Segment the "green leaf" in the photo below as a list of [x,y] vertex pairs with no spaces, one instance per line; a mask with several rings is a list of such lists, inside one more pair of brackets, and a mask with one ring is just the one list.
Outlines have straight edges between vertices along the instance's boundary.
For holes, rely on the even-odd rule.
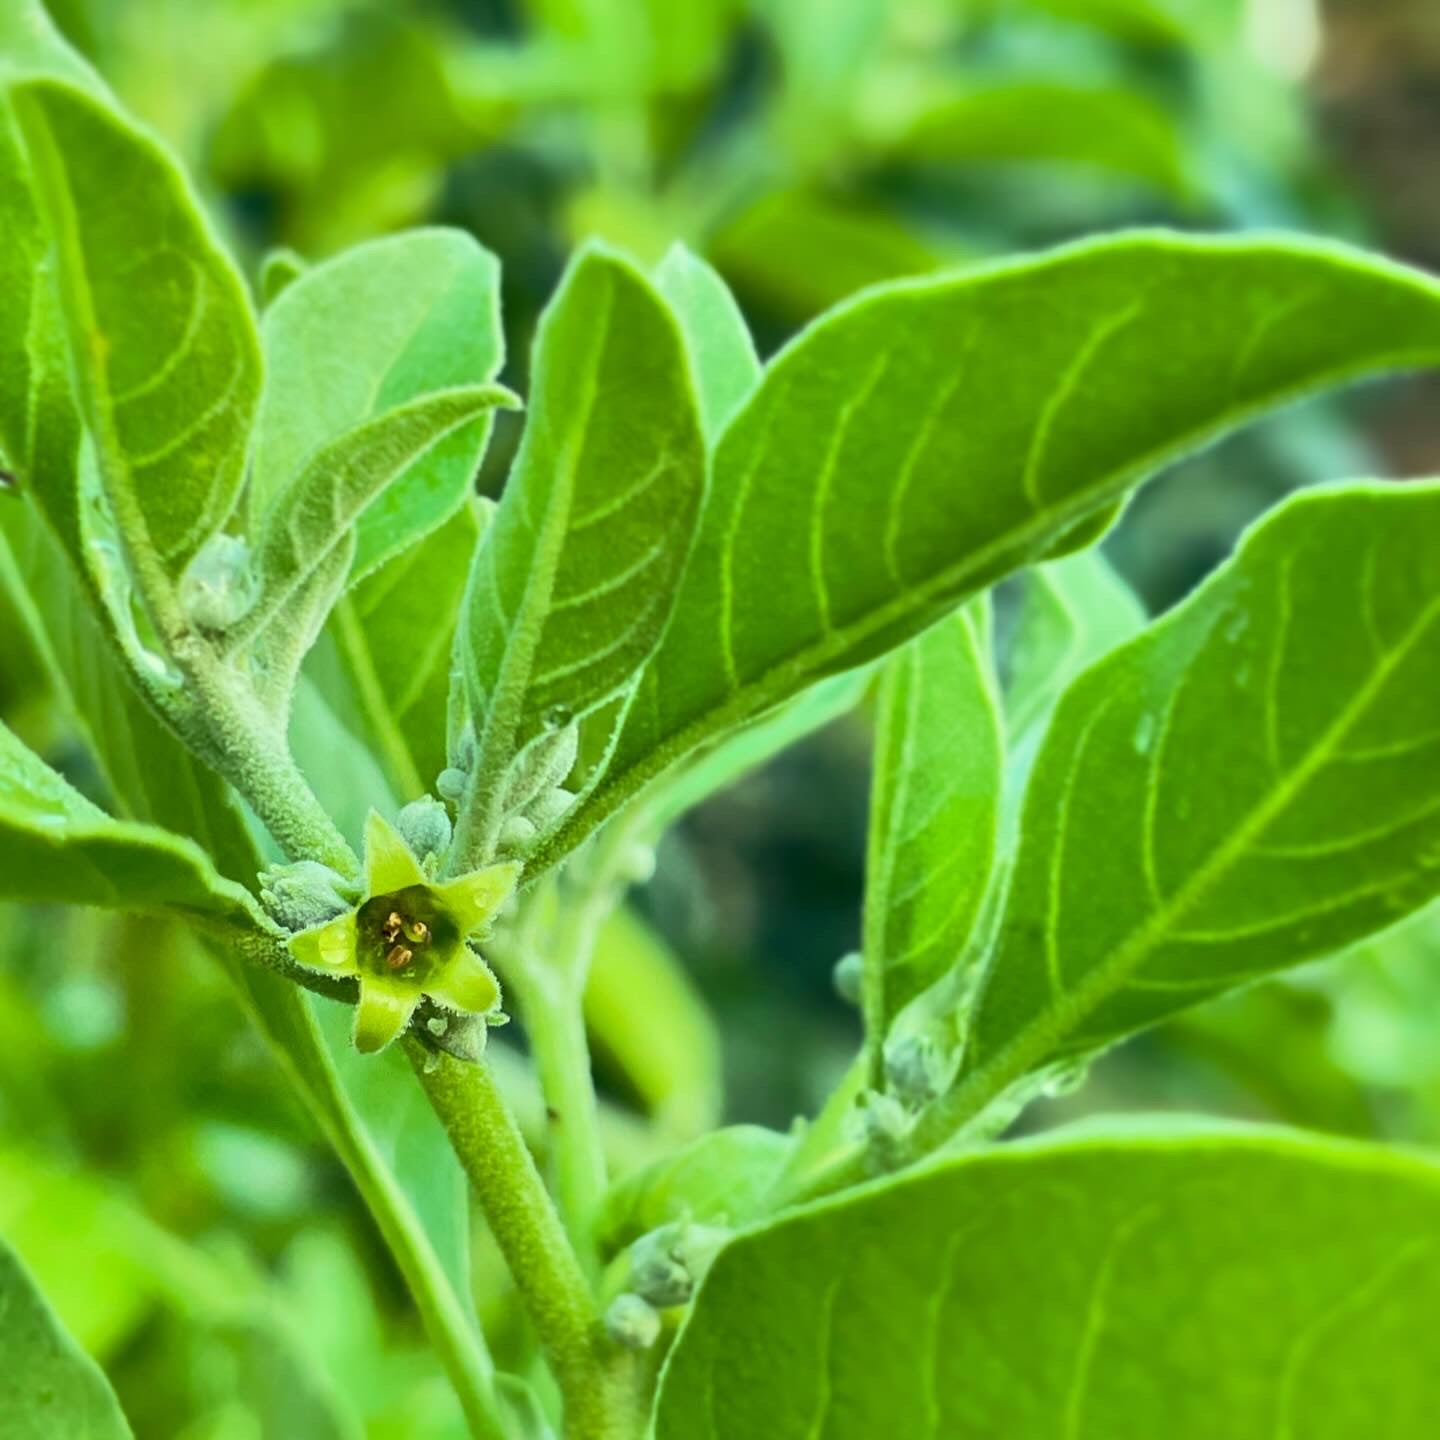
[[0,1422],[9,1440],[133,1440],[132,1432],[103,1373],[65,1331],[13,1252],[0,1240],[0,1339],[7,1361],[0,1369]]
[[1440,483],[1310,491],[1292,500],[1248,534],[1235,557],[1180,608],[1084,673],[1061,700],[1031,775],[1012,882],[949,1117],[968,1116],[1036,1067],[1081,1057],[1165,1016],[1264,974],[1339,949],[1388,926],[1440,893],[1440,705],[1431,679],[1440,669]]
[[1278,1132],[1112,1127],[1017,1143],[879,1184],[783,1218],[732,1243],[714,1263],[668,1363],[657,1408],[657,1439],[873,1440],[876,1435],[945,1436],[954,1440],[1167,1437],[1171,1440],[1351,1440],[1359,1434],[1418,1440],[1432,1432],[1440,1374],[1423,1342],[1440,1297],[1440,1168],[1427,1158]]
[[28,143],[37,194],[55,247],[59,289],[82,414],[95,441],[102,483],[148,598],[161,594],[230,514],[243,482],[248,433],[259,394],[261,365],[257,335],[245,288],[168,151],[92,96],[68,84],[42,79],[15,88],[11,97]]
[[698,519],[705,477],[705,449],[683,336],[663,300],[639,271],[617,255],[592,246],[573,264],[542,322],[536,345],[535,377],[525,438],[495,518],[484,533],[471,580],[462,653],[471,711],[485,720],[480,742],[481,767],[504,767],[521,747],[546,729],[593,711],[629,686],[663,634]]
[[666,639],[650,663],[603,781],[534,861],[550,861],[677,759],[814,682],[892,648],[1004,574],[1038,559],[1166,461],[1269,408],[1327,384],[1440,358],[1440,285],[1417,272],[1372,261],[1342,247],[1295,239],[1140,234],[1089,242],[963,274],[879,288],[828,315],[782,352],[719,441],[705,518]]
[[[504,363],[495,258],[462,231],[422,230],[364,244],[311,269],[287,286],[266,312],[262,326],[267,372],[254,444],[251,505],[256,520],[317,456],[365,423],[422,398],[491,381]],[[489,419],[481,417],[421,457],[367,506],[358,523],[352,574],[361,578],[445,522],[466,500],[489,433]]]
[[45,263],[50,242],[35,198],[24,145],[9,100],[15,83],[47,74],[104,92],[100,81],[68,46],[38,0],[15,0],[0,12],[0,232],[6,239],[0,250],[0,451],[45,508],[76,561],[82,554],[76,474],[80,429],[71,390],[63,331],[53,284]]
[[366,578],[339,602],[307,673],[317,680],[332,708],[384,765],[391,791],[403,800],[415,799],[427,791],[447,764],[446,709],[452,671],[453,644],[469,567],[480,533],[479,510],[466,504],[437,531]]
[[723,279],[710,265],[678,242],[667,254],[655,273],[656,286],[669,302],[684,331],[695,372],[702,417],[708,442],[714,443],[726,423],[759,381],[761,366],[746,322]]
[[1012,748],[1029,739],[1044,726],[1060,695],[1084,668],[1143,628],[1147,616],[1139,600],[1100,552],[1090,550],[1028,570],[1021,580],[1018,609],[1010,625],[1002,660],[1006,725]]
[[0,833],[6,862],[0,868],[0,898],[89,905],[138,911],[170,908],[199,917],[209,917],[248,931],[270,928],[247,891],[219,876],[206,855],[193,843],[152,826],[114,820],[87,800],[0,725]]
[[500,385],[478,385],[429,393],[363,423],[317,452],[267,509],[257,545],[262,593],[254,610],[237,626],[236,643],[257,644],[263,655],[269,628],[277,626],[287,655],[303,651],[294,636],[313,637],[327,615],[352,565],[359,519],[376,498],[442,444],[443,440],[496,406],[509,406],[515,398]]
[[702,1135],[678,1151],[631,1172],[609,1190],[597,1222],[597,1242],[603,1255],[612,1256],[647,1232],[676,1221],[739,1226],[757,1214],[793,1147],[792,1137],[757,1125],[734,1125]]
[[1004,745],[998,698],[989,668],[989,607],[977,602],[918,637],[887,663],[881,690],[872,785],[864,908],[864,1002],[867,1036],[876,1057],[900,1009],[957,964],[985,900],[995,855],[1002,788]]
[[1034,162],[1080,166],[1142,183],[1185,205],[1194,199],[1194,187],[1176,126],[1165,110],[1133,89],[1020,79],[984,84],[960,94],[930,101],[886,153],[899,159],[931,164]]
[[74,724],[106,783],[112,808],[123,817],[150,823],[195,841],[225,877],[246,885],[254,881],[259,864],[243,819],[224,781],[195,758],[155,717],[123,671],[58,544],[33,508],[20,504],[0,511],[0,611],[14,613],[61,709]]

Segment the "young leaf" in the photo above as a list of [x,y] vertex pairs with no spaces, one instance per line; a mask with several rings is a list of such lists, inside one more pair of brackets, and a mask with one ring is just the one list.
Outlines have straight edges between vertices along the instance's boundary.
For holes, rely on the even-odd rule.
[[573,264],[541,325],[536,344],[535,381],[524,442],[495,518],[483,537],[470,583],[462,654],[472,712],[483,719],[480,766],[499,772],[519,749],[549,726],[582,716],[625,690],[654,649],[665,628],[699,514],[705,476],[705,450],[683,337],[662,299],[638,270],[615,254],[591,247]]
[[1341,948],[1390,925],[1440,892],[1440,702],[1432,678],[1440,669],[1440,483],[1310,491],[1286,504],[1247,535],[1234,559],[1176,611],[1084,673],[1062,699],[1041,749],[1027,792],[1013,880],[973,1026],[960,1087],[925,1138],[956,1113],[967,1116],[1035,1067],[1087,1054],[1136,1029],[1256,977]]
[[14,1253],[0,1240],[0,1343],[7,1361],[0,1369],[0,1422],[9,1440],[133,1440],[132,1432],[102,1371],[67,1333]]
[[790,1215],[734,1241],[715,1261],[670,1357],[658,1402],[656,1439],[872,1440],[878,1435],[1130,1440],[1277,1440],[1346,1440],[1365,1434],[1420,1440],[1440,1403],[1440,1373],[1419,1337],[1440,1301],[1440,1168],[1426,1158],[1280,1132],[1112,1127],[1017,1143],[884,1182]]
[[96,445],[100,474],[118,525],[150,597],[161,594],[229,515],[241,488],[249,430],[261,386],[259,345],[248,297],[234,266],[211,232],[179,168],[166,150],[94,97],[67,83],[43,79],[16,87],[11,96],[27,142],[35,186],[57,256],[58,282],[80,407]]
[[257,606],[237,627],[236,640],[264,643],[266,628],[280,625],[291,654],[300,647],[287,642],[296,632],[312,636],[329,611],[353,557],[359,519],[374,500],[452,434],[498,405],[510,405],[514,397],[500,385],[478,385],[429,393],[363,423],[319,450],[267,509],[257,545],[262,590]]
[[481,530],[477,507],[466,504],[424,542],[387,562],[339,602],[308,672],[318,683],[332,708],[383,763],[392,793],[405,801],[426,793],[447,764],[446,709],[452,671],[453,642],[468,571]]
[[741,312],[723,279],[708,263],[678,242],[667,254],[654,274],[657,287],[669,302],[685,334],[694,367],[699,401],[707,440],[713,445],[727,422],[760,379],[761,368],[752,339]]
[[168,908],[225,922],[247,931],[270,929],[248,892],[219,876],[206,855],[193,843],[151,826],[113,820],[84,798],[0,724],[0,837],[6,862],[0,868],[0,898],[98,906],[140,911]]
[[1292,239],[1141,234],[1109,238],[939,279],[892,284],[858,298],[817,323],[779,356],[719,441],[705,518],[665,642],[648,667],[604,780],[531,863],[550,864],[643,785],[698,745],[786,699],[813,680],[889,650],[1007,572],[1053,552],[1139,480],[1184,451],[1269,408],[1326,384],[1440,358],[1440,284],[1330,244]]
[[597,1222],[597,1242],[603,1255],[611,1256],[647,1232],[676,1221],[735,1226],[746,1223],[758,1210],[793,1147],[793,1137],[756,1125],[730,1125],[701,1136],[679,1150],[630,1173],[610,1189]]
[[867,1037],[876,1056],[899,1010],[958,961],[985,899],[995,852],[1002,786],[1004,743],[998,700],[989,668],[989,608],[978,601],[913,641],[888,662],[880,695],[864,901],[864,1003]]
[[[436,228],[366,243],[301,274],[269,306],[261,325],[268,371],[256,431],[250,501],[256,521],[315,456],[367,421],[435,393],[486,384],[497,375],[505,358],[500,323],[498,263],[463,232]],[[481,417],[420,457],[367,506],[358,523],[352,573],[358,579],[445,522],[466,500],[489,433],[489,419]]]

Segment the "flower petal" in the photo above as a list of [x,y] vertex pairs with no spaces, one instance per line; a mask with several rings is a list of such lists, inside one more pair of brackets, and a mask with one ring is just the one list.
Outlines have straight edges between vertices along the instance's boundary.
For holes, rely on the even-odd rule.
[[487,1014],[498,1007],[501,997],[500,983],[484,960],[466,947],[426,986],[426,990],[436,1002],[455,1010],[482,1015]]
[[349,910],[321,925],[301,932],[291,937],[289,947],[293,956],[303,964],[340,974],[351,974],[356,972],[356,911]]
[[521,868],[516,862],[506,862],[480,869],[434,887],[436,895],[454,917],[463,934],[470,935],[482,929],[495,915],[514,890]]
[[384,1049],[406,1028],[420,996],[411,987],[362,974],[354,1028],[354,1042],[360,1053],[371,1054]]
[[412,851],[396,830],[376,810],[371,810],[366,822],[365,835],[365,866],[367,894],[371,896],[388,894],[414,886],[427,884],[427,879]]

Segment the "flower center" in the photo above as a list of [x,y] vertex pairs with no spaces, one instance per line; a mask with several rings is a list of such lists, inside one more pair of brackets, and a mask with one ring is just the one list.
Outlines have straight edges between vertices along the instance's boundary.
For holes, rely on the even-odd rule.
[[361,906],[357,915],[357,961],[362,969],[380,976],[405,978],[421,988],[440,966],[450,959],[462,938],[454,920],[427,886],[416,886],[391,894],[372,897]]

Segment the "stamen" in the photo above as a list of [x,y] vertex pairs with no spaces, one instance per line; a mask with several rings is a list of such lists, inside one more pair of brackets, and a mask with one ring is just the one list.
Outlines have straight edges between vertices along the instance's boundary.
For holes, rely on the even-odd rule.
[[419,920],[408,922],[404,925],[404,934],[409,941],[415,944],[423,944],[429,939],[430,933],[428,925],[424,922]]
[[402,945],[396,945],[388,952],[385,962],[388,968],[398,971],[404,969],[413,960],[413,951]]
[[398,912],[392,911],[387,917],[380,929],[381,937],[385,943],[393,945],[397,942],[404,927],[404,920]]

